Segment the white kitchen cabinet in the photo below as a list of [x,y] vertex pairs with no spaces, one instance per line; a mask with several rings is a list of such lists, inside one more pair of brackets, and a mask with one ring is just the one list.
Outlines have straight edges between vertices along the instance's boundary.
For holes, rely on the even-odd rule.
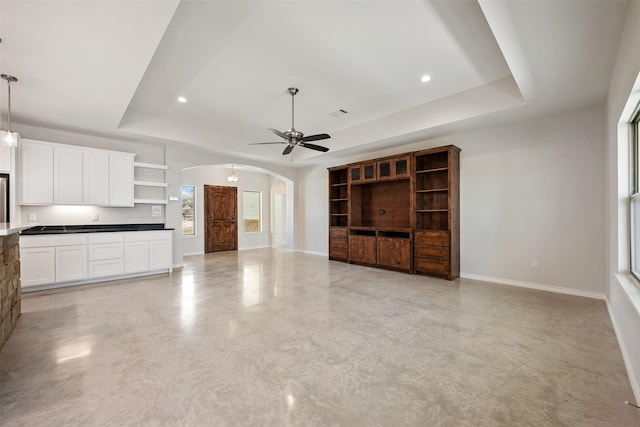
[[55,283],[55,247],[46,247],[24,248],[21,247],[20,252],[21,274],[21,287],[26,288],[33,286]]
[[151,240],[149,243],[149,270],[153,271],[155,270],[170,269],[172,266],[172,250],[171,246],[172,244],[171,240]]
[[109,153],[109,190],[110,206],[115,206],[134,207],[134,154],[120,153]]
[[53,160],[54,152],[53,145],[29,140],[22,140],[21,144],[20,159],[21,187],[20,196],[21,204],[28,205],[49,205],[53,204],[54,177],[53,170],[54,164]]
[[64,285],[65,282],[86,283],[126,275],[140,275],[152,272],[165,271],[172,272],[172,230],[153,230],[148,231],[81,233],[20,236],[20,247],[22,282],[23,287],[46,285]]
[[82,280],[88,278],[87,249],[87,245],[72,245],[68,246],[56,247],[55,261],[56,269],[55,278],[56,276],[56,282],[61,282]]
[[110,203],[109,199],[110,195],[109,186],[110,175],[109,174],[109,152],[101,150],[85,150],[83,154],[83,204],[87,205],[102,206],[108,206]]
[[130,241],[125,243],[125,273],[135,273],[149,270],[149,241]]
[[0,172],[4,173],[8,173],[12,172],[12,167],[13,161],[12,161],[14,149],[11,147],[0,145]]
[[53,203],[57,205],[79,205],[83,204],[83,151],[72,146],[56,145],[54,148],[54,174],[53,178],[54,188],[54,198]]

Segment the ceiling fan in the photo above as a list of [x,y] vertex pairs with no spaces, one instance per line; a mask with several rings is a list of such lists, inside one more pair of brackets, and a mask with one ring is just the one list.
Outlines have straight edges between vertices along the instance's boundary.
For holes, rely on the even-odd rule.
[[294,129],[294,97],[300,91],[296,88],[292,87],[287,90],[292,98],[292,124],[291,129],[282,132],[275,129],[268,129],[276,135],[284,139],[284,141],[273,142],[255,143],[249,144],[252,145],[280,144],[288,144],[282,154],[286,155],[290,154],[295,147],[298,146],[318,151],[325,152],[329,151],[329,148],[309,143],[311,141],[316,141],[331,138],[327,133],[306,136],[301,132]]

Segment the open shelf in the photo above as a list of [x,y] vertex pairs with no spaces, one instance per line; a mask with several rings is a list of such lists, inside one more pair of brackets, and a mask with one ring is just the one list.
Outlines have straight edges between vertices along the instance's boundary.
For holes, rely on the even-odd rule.
[[135,182],[134,180],[134,185],[142,186],[157,187],[168,187],[168,184],[163,182],[146,181],[142,181],[136,180]]
[[134,162],[134,167],[146,168],[153,169],[160,169],[165,170],[169,169],[167,165],[155,164],[138,162]]
[[134,199],[134,204],[167,204],[167,200],[159,199]]
[[438,168],[421,170],[417,170],[416,173],[419,174],[432,173],[444,171],[446,171],[449,169],[446,167],[442,167],[444,168]]

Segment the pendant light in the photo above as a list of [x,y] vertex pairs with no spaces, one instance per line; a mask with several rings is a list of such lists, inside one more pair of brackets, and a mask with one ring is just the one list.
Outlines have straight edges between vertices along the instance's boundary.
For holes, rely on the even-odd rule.
[[231,171],[229,175],[227,176],[227,180],[230,182],[236,182],[238,181],[238,177],[234,174],[234,167],[235,166],[231,165]]
[[19,133],[12,131],[11,126],[11,83],[19,81],[17,78],[11,75],[1,74],[0,77],[7,81],[8,89],[8,108],[7,112],[8,118],[8,130],[0,129],[0,145],[3,145],[11,147],[16,147],[21,137]]

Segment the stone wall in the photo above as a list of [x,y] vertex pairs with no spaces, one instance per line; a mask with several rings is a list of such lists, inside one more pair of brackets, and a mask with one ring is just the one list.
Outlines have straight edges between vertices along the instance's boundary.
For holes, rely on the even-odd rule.
[[11,334],[15,326],[21,311],[20,280],[19,241],[19,234],[15,233],[8,236],[0,236],[0,309],[0,350]]

